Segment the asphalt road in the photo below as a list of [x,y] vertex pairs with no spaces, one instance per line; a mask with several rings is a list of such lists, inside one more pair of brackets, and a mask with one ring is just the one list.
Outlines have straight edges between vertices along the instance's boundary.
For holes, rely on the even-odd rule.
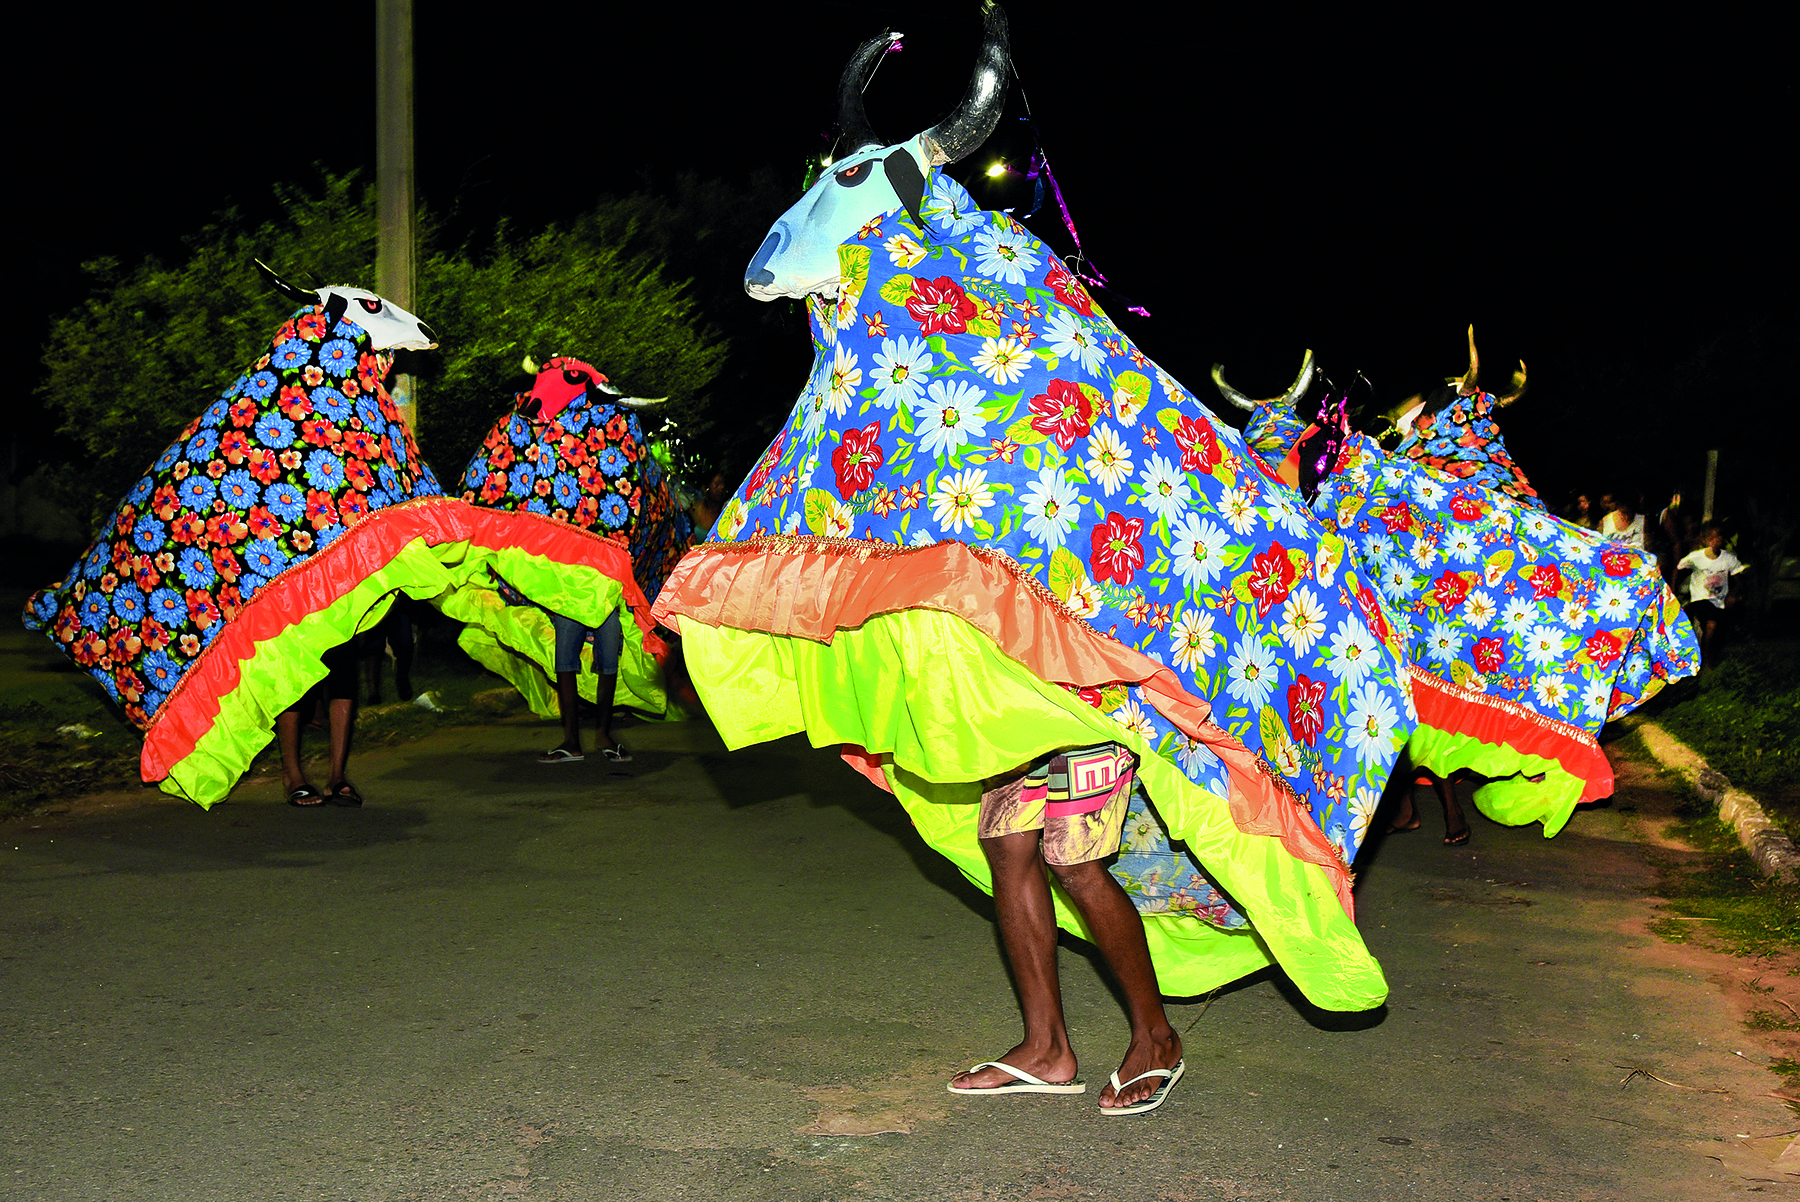
[[273,780],[251,781],[214,811],[146,798],[0,828],[0,1197],[37,1200],[488,1199],[1322,1199],[1679,1199],[1782,1196],[1791,1186],[1745,1179],[1720,1159],[1738,1137],[1794,1128],[1715,987],[1644,931],[1651,874],[1623,806],[1583,813],[1555,840],[1478,821],[1469,847],[1448,850],[1427,830],[1374,843],[1359,862],[1359,919],[1393,986],[1386,1008],[1355,1017],[1317,1013],[1270,973],[1170,1009],[1188,1044],[1189,1073],[1163,1110],[1143,1118],[1102,1118],[1094,1099],[1125,1044],[1123,1013],[1095,964],[1073,943],[1062,952],[1068,1013],[1091,1091],[1084,1097],[952,1098],[942,1086],[952,1072],[1012,1046],[1019,1021],[985,898],[918,842],[898,807],[834,758],[795,741],[728,755],[704,723],[627,728],[634,763],[539,767],[530,757],[554,738],[542,724],[477,726],[359,755],[352,766],[368,809],[291,810]]

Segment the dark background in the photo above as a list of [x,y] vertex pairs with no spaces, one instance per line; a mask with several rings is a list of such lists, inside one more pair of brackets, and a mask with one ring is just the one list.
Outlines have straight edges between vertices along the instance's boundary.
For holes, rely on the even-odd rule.
[[[1464,369],[1464,326],[1474,321],[1491,387],[1523,356],[1532,390],[1504,416],[1513,453],[1553,504],[1567,488],[1643,490],[1654,511],[1671,485],[1697,486],[1708,446],[1722,447],[1722,505],[1786,492],[1795,329],[1792,222],[1793,88],[1774,25],[1703,16],[1686,25],[1594,24],[1485,6],[1427,18],[1358,10],[1344,19],[1194,6],[1179,16],[1120,3],[1079,6],[1012,4],[1013,54],[1040,134],[1087,250],[1119,291],[1100,298],[1142,348],[1206,400],[1212,362],[1253,396],[1279,391],[1309,345],[1339,382],[1363,370],[1380,409]],[[894,142],[935,121],[962,94],[980,31],[975,3],[750,5],[729,16],[689,6],[511,3],[453,15],[426,3],[416,11],[418,192],[456,238],[480,239],[502,215],[523,226],[574,217],[602,195],[668,190],[682,172],[737,181],[769,168],[797,194],[807,158],[827,144],[837,75],[854,44],[887,25],[907,32],[905,53],[887,58],[866,96],[870,119]],[[85,295],[80,263],[97,255],[180,257],[181,239],[227,205],[272,215],[271,182],[316,180],[315,164],[373,175],[373,3],[205,12],[158,9],[118,18],[66,5],[15,18],[12,175],[27,296],[7,349],[33,372],[48,319]],[[955,172],[969,177],[1003,154],[1022,164],[1031,147],[1017,88],[995,141]],[[789,322],[792,351],[754,385],[790,399],[802,388],[809,352],[801,325]],[[739,279],[761,233],[719,250],[715,281]],[[18,430],[48,425],[24,380],[13,401]],[[1065,252],[1071,241],[1053,207],[1030,220],[1034,232]],[[1021,192],[970,182],[991,208],[1025,201]],[[1154,316],[1129,317],[1121,293]]]

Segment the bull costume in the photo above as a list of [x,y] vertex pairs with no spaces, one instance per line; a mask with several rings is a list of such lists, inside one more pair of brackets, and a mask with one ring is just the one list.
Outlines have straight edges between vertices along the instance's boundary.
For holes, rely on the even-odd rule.
[[[1512,395],[1497,400],[1476,384],[1477,360],[1471,328],[1469,371],[1451,382],[1453,399],[1435,407],[1414,397],[1401,408],[1414,418],[1407,440],[1391,454],[1366,435],[1343,433],[1318,476],[1313,511],[1340,534],[1399,619],[1420,722],[1406,746],[1411,763],[1442,778],[1461,768],[1490,779],[1473,796],[1488,818],[1511,826],[1540,821],[1546,838],[1559,833],[1579,803],[1611,796],[1614,774],[1596,739],[1604,723],[1632,712],[1670,682],[1698,670],[1698,646],[1650,556],[1548,515],[1508,453],[1490,414],[1523,392],[1524,368],[1514,374]],[[1255,402],[1230,387],[1215,366],[1214,381],[1228,401],[1252,412],[1245,436],[1267,462],[1317,466],[1303,448],[1320,427],[1302,422],[1295,410],[1311,380],[1310,351],[1295,384],[1280,397]]]
[[418,319],[371,292],[343,285],[307,291],[269,275],[272,283],[301,306],[278,328],[265,351],[190,424],[134,486],[67,577],[30,598],[23,616],[101,684],[145,735],[140,767],[144,779],[207,807],[223,799],[269,739],[275,719],[328,674],[322,656],[380,622],[397,592],[429,600],[500,565],[511,579],[554,581],[573,592],[600,574],[629,575],[625,549],[597,547],[566,524],[480,509],[444,495],[384,386],[397,348],[430,349],[436,339]]
[[[515,411],[500,418],[473,456],[463,476],[462,499],[475,506],[565,525],[595,544],[626,550],[624,562],[611,553],[605,562],[626,568],[622,576],[596,579],[597,591],[573,597],[561,588],[544,592],[542,582],[515,580],[503,569],[459,587],[438,600],[445,613],[465,623],[458,642],[473,658],[513,683],[540,717],[553,717],[561,707],[552,681],[556,678],[554,615],[565,615],[588,629],[614,623],[621,605],[629,611],[617,660],[617,703],[658,716],[680,714],[669,703],[661,666],[668,650],[648,622],[649,605],[692,538],[692,519],[674,503],[664,468],[651,453],[636,407],[648,403],[616,394],[602,373],[579,359],[559,357],[542,364],[531,390],[517,395]],[[589,701],[604,705],[595,654],[585,652],[577,687]]]
[[[1060,261],[1011,217],[981,210],[938,166],[974,151],[997,119],[1007,71],[1004,14],[988,5],[983,58],[962,108],[911,142],[883,146],[862,117],[861,82],[890,40],[871,38],[852,59],[839,88],[846,154],[774,227],[746,273],[751,296],[806,296],[817,358],[789,421],[726,505],[711,535],[676,567],[653,612],[682,633],[692,679],[731,748],[804,730],[897,797],[926,841],[1001,902],[984,821],[983,781],[1020,781],[1019,770],[1096,746],[1121,748],[1136,778],[1111,874],[1163,993],[1194,994],[1277,962],[1318,1006],[1348,1011],[1380,1004],[1387,985],[1352,922],[1349,865],[1414,717],[1398,646],[1380,640],[1383,601],[1294,492],[1267,476],[1239,438],[1131,344]],[[1114,953],[1055,860],[1054,922]],[[957,1093],[1066,1088],[1019,1072],[1014,1061],[958,1078]],[[1136,1012],[1126,1069],[1143,1063]],[[1114,1078],[1114,1100],[1150,1090]],[[1004,1073],[1019,1079],[1002,1090],[980,1087]]]

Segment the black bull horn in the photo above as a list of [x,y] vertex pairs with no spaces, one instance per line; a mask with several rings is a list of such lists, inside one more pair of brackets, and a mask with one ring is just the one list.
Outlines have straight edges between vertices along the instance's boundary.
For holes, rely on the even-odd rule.
[[[971,82],[959,105],[948,115],[920,135],[931,165],[954,163],[974,152],[990,135],[1001,116],[1010,66],[1008,21],[1003,9],[991,0],[983,0],[984,34]],[[840,144],[847,153],[885,144],[872,130],[861,99],[868,71],[894,40],[886,31],[863,42],[852,55],[839,81]]]
[[1311,349],[1307,349],[1304,354],[1302,365],[1292,385],[1281,396],[1262,401],[1253,400],[1230,386],[1224,379],[1222,364],[1215,364],[1212,369],[1213,382],[1226,401],[1238,408],[1254,412],[1261,404],[1282,408],[1292,406],[1302,398],[1311,384],[1314,371],[1314,356]]

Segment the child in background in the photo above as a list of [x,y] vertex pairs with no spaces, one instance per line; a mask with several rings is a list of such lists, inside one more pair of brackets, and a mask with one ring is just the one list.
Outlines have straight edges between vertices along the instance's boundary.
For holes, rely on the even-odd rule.
[[1706,522],[1700,529],[1700,547],[1682,558],[1677,567],[1678,589],[1682,575],[1687,577],[1685,611],[1693,625],[1701,648],[1703,670],[1714,666],[1715,657],[1713,648],[1716,634],[1729,609],[1737,604],[1740,594],[1731,591],[1731,578],[1749,570],[1731,551],[1724,549],[1724,534],[1717,522]]

